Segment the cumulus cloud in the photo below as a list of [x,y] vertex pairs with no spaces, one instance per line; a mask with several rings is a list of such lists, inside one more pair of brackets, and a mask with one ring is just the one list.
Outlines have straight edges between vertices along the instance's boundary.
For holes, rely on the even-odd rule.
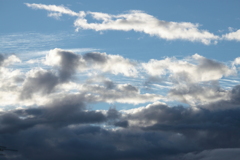
[[21,62],[21,60],[17,57],[14,55],[6,56],[8,55],[0,54],[0,67],[3,66],[7,66],[12,64]]
[[122,56],[116,55],[108,55],[105,53],[94,52],[83,54],[85,55],[78,55],[70,51],[61,50],[56,48],[56,49],[50,51],[46,58],[45,64],[53,66],[59,67],[60,71],[60,73],[63,77],[63,79],[68,77],[72,74],[77,70],[80,71],[84,71],[93,69],[98,70],[101,72],[108,72],[112,73],[116,75],[118,74],[122,74],[126,76],[135,77],[136,77],[138,72],[136,68],[136,64],[128,59],[123,58]]
[[228,99],[228,92],[219,85],[219,80],[224,77],[235,76],[237,73],[236,67],[233,65],[228,65],[214,60],[208,59],[204,57],[197,54],[193,55],[180,60],[173,57],[167,58],[160,60],[153,59],[146,63],[141,64],[143,68],[149,76],[148,82],[161,82],[168,81],[172,82],[172,86],[168,94],[169,98],[174,98],[188,104],[193,105],[208,103],[224,99]]
[[23,84],[23,86],[21,94],[21,99],[25,99],[32,98],[32,94],[36,93],[40,93],[43,95],[50,93],[53,89],[58,83],[58,77],[54,74],[51,72],[44,70],[31,70],[28,74],[28,75]]
[[190,57],[183,60],[179,60],[173,57],[174,58],[168,58],[161,60],[157,60],[153,59],[148,62],[149,63],[144,63],[142,64],[143,68],[147,71],[148,74],[154,77],[159,76],[164,76],[169,74],[173,81],[178,82],[182,82],[182,81],[194,83],[214,80],[218,80],[224,76],[226,76],[233,75],[235,72],[234,68],[231,68],[220,62],[215,61],[204,57],[197,54],[194,54],[194,55]]
[[[20,150],[16,153],[5,152],[4,160],[15,159],[21,160],[28,159],[36,160],[41,159],[119,159],[136,159],[143,160],[154,159],[173,160],[211,157],[216,159],[219,147],[229,157],[238,153],[230,149],[235,148],[240,148],[240,143],[235,140],[239,138],[240,110],[240,89],[239,85],[227,90],[223,88],[218,81],[222,78],[236,74],[237,58],[233,61],[232,66],[214,60],[208,59],[197,54],[183,59],[167,58],[160,60],[151,60],[145,63],[130,60],[121,56],[95,52],[80,54],[70,51],[57,48],[49,51],[45,57],[41,57],[42,68],[30,68],[22,70],[14,68],[13,62],[18,62],[18,58],[4,55],[0,56],[1,65],[0,70],[1,77],[0,90],[1,107],[0,112],[0,137],[1,145]],[[144,81],[148,80],[155,85],[159,85],[159,78],[169,84],[168,94],[165,96],[161,94],[161,88],[152,91],[144,89]],[[175,105],[168,106],[167,102],[176,100],[190,104],[189,106]],[[94,105],[100,103],[109,110],[95,110]],[[119,105],[126,110],[117,110]],[[138,77],[138,82],[130,80]],[[18,65],[26,65],[28,61],[22,63]],[[128,109],[129,104],[132,104],[132,109]],[[140,104],[144,107],[134,106]]]
[[215,102],[222,100],[228,100],[229,98],[229,91],[226,90],[220,87],[219,84],[214,81],[209,83],[201,85],[201,84],[188,83],[186,84],[180,84],[170,89],[168,95],[170,96],[168,97],[174,98],[179,101],[190,104],[190,105],[194,106],[198,104],[205,104]]

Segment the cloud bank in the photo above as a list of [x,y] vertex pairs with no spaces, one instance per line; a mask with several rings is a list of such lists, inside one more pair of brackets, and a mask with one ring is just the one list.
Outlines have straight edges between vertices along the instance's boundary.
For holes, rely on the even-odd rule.
[[[1,145],[20,150],[16,152],[5,152],[2,158],[6,160],[43,159],[119,159],[123,160],[132,159],[146,160],[151,159],[177,160],[182,159],[199,159],[204,160],[210,157],[214,160],[219,159],[230,158],[239,153],[240,142],[236,141],[239,137],[240,110],[239,105],[240,89],[239,84],[227,89],[219,83],[222,78],[227,78],[238,74],[238,57],[229,64],[206,58],[197,54],[181,59],[170,57],[159,60],[153,59],[146,62],[140,62],[115,55],[97,52],[89,52],[81,54],[55,47],[42,57],[38,67],[29,69],[18,67],[29,65],[28,61],[21,61],[17,56],[0,54],[0,72],[1,76],[0,95],[1,100],[0,121]],[[160,90],[154,88],[156,85],[170,83],[167,95],[161,94]],[[114,82],[112,77],[120,78],[137,79],[142,82],[140,86],[131,80]],[[121,104],[121,106],[132,104],[132,108],[118,109],[113,104]],[[178,103],[179,101],[188,104],[188,106],[178,105],[168,105],[168,101]],[[94,104],[101,104],[110,109],[105,110],[94,108]],[[145,88],[146,82],[148,80],[148,89]],[[133,107],[141,103],[142,107]],[[224,152],[224,156],[218,155]]]

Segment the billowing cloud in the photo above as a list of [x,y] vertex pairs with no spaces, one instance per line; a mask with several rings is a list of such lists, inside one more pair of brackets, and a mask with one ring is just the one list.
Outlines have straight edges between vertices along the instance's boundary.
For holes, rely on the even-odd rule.
[[[27,158],[35,160],[42,159],[119,159],[137,159],[141,160],[156,159],[172,160],[211,157],[217,159],[219,148],[226,152],[226,157],[231,157],[232,154],[238,154],[232,148],[240,148],[240,143],[235,140],[239,138],[240,110],[240,89],[239,85],[227,90],[223,88],[219,81],[223,77],[227,77],[238,73],[236,67],[238,63],[237,58],[230,65],[203,57],[197,54],[183,59],[171,58],[166,58],[162,60],[151,60],[145,63],[132,60],[117,55],[95,52],[80,54],[70,51],[57,48],[49,51],[46,56],[40,57],[41,67],[27,68],[28,61],[17,64],[24,65],[25,69],[15,68],[12,64],[20,61],[17,57],[4,55],[0,56],[1,68],[0,99],[1,103],[0,116],[0,139],[1,145],[20,150],[16,152],[5,152],[4,160],[14,159],[23,160]],[[169,84],[166,95],[161,95],[161,88],[145,89],[144,83],[147,79],[153,84],[152,88],[160,83],[165,82]],[[189,104],[188,106],[174,105],[168,106],[168,101],[173,101],[175,105],[179,101]],[[109,110],[95,110],[94,105],[100,103]],[[119,105],[126,110],[117,110]],[[133,106],[143,104],[143,107]],[[138,78],[137,82],[131,80]],[[132,109],[127,109],[130,104]]]
[[43,95],[50,93],[58,83],[58,78],[54,73],[44,70],[31,70],[28,74],[28,75],[23,84],[23,86],[21,94],[21,99],[25,99],[32,98],[32,94],[35,93],[40,93]]
[[[86,110],[84,103],[75,100],[71,97],[60,100],[56,99],[44,106],[36,108],[18,109],[6,112],[1,112],[0,121],[1,125],[0,130],[1,134],[0,139],[3,144],[19,150],[17,153],[7,153],[6,160],[10,157],[21,160],[27,157],[34,160],[40,158],[49,160],[53,158],[62,159],[70,158],[93,159],[99,158],[100,159],[139,159],[143,160],[154,159],[177,160],[178,159],[202,159],[211,157],[214,160],[220,156],[216,153],[222,152],[225,153],[223,157],[231,157],[231,155],[238,155],[238,151],[240,144],[236,139],[240,136],[238,127],[240,120],[240,108],[211,111],[207,109],[198,109],[180,106],[171,107],[161,103],[155,103],[141,108],[120,112],[112,108],[105,112]],[[112,124],[122,128],[104,128],[104,124]],[[108,123],[113,121],[115,123]]]
[[154,77],[155,76],[164,76],[170,74],[171,79],[176,82],[189,82],[193,83],[200,82],[215,80],[218,80],[224,76],[228,76],[232,74],[232,76],[235,72],[234,68],[231,68],[220,62],[219,62],[212,60],[206,58],[197,54],[194,54],[194,55],[188,58],[183,60],[179,60],[173,57],[174,58],[168,58],[161,60],[154,60],[156,59],[151,60],[147,63],[142,63],[143,67],[147,72],[150,75]]
[[70,51],[61,50],[56,48],[57,49],[52,50],[51,49],[49,53],[46,57],[46,61],[45,64],[53,66],[59,67],[60,71],[60,74],[65,78],[69,76],[77,70],[80,71],[84,71],[93,69],[98,70],[101,72],[109,72],[116,75],[118,74],[122,74],[126,76],[135,77],[136,77],[138,72],[136,68],[136,64],[128,59],[123,58],[122,56],[116,55],[108,55],[105,53],[93,52],[84,54],[83,56],[79,55],[76,54]]
[[21,62],[21,60],[17,57],[14,55],[6,56],[2,54],[0,54],[0,67],[3,66],[7,66],[12,64]]
[[229,91],[226,90],[220,87],[218,83],[216,81],[212,81],[212,82],[201,85],[202,84],[191,83],[181,84],[174,86],[176,87],[171,88],[168,94],[169,96],[170,97],[182,102],[187,103],[194,106],[194,105],[201,104],[205,104],[222,100],[228,100],[229,98]]

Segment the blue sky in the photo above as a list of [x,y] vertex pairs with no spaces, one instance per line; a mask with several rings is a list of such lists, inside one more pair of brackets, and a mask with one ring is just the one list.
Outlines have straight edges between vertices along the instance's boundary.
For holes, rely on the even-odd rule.
[[[76,12],[81,11],[101,12],[111,14],[121,14],[130,10],[140,10],[161,20],[179,22],[189,22],[195,24],[200,24],[199,29],[206,30],[217,35],[221,35],[225,33],[229,33],[229,27],[236,31],[239,27],[239,1],[206,1],[205,3],[202,1],[155,1],[145,2],[133,1],[129,2],[119,1],[80,1],[82,2],[74,1],[30,1],[28,2],[22,1],[1,1],[1,35],[18,34],[25,34],[32,33],[47,35],[55,35],[64,34],[64,42],[59,41],[56,45],[49,44],[41,48],[43,50],[55,47],[62,48],[96,48],[112,54],[119,54],[132,59],[143,60],[154,58],[161,58],[165,56],[188,56],[197,53],[206,57],[222,61],[231,61],[238,56],[238,42],[234,41],[221,41],[216,45],[203,45],[199,43],[178,40],[168,41],[159,38],[155,36],[152,37],[146,34],[132,31],[127,32],[121,31],[103,31],[103,34],[92,30],[81,30],[76,33],[73,24],[75,18],[65,15],[58,20],[56,20],[47,16],[48,12],[44,10],[33,10],[27,7],[23,3],[37,3],[48,4],[63,5]],[[22,38],[27,36],[22,35]]]
[[[239,155],[240,142],[232,142],[239,138],[240,90],[239,84],[240,46],[240,2],[236,0],[225,1],[213,0],[209,1],[205,0],[151,0],[147,1],[129,0],[101,0],[72,0],[68,1],[58,0],[32,0],[26,1],[0,0],[0,80],[0,144],[18,149],[22,148],[27,151],[16,153],[6,153],[5,159],[34,159],[96,159],[96,157],[103,159],[164,159],[168,160],[183,159],[197,159],[201,160],[230,159]],[[28,140],[37,133],[38,139]],[[32,151],[29,146],[37,151]]]

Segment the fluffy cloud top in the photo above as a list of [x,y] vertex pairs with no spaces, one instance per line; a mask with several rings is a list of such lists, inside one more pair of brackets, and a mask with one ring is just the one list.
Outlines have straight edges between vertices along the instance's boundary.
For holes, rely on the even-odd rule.
[[143,67],[147,72],[149,74],[152,76],[162,76],[170,74],[170,76],[173,80],[174,81],[179,82],[183,82],[183,81],[192,83],[208,81],[217,80],[223,77],[224,76],[228,76],[235,73],[234,69],[230,68],[222,63],[212,60],[208,59],[197,54],[194,55],[184,60],[178,60],[174,58],[168,58],[161,60],[151,60],[147,63],[142,63]]
[[[94,69],[98,70],[102,72],[109,72],[117,75],[118,74],[122,74],[126,76],[135,77],[136,77],[138,73],[136,68],[136,64],[128,59],[123,58],[122,56],[116,55],[108,55],[105,53],[101,53],[95,52],[87,53],[82,56],[69,51],[65,51],[60,49],[53,49],[55,50],[50,50],[49,54],[46,56],[46,60],[45,64],[49,65],[54,66],[60,67],[60,70],[65,73],[66,72],[72,72],[75,70],[84,71]],[[71,73],[67,73],[65,74],[69,74]]]
[[[0,55],[1,66],[0,71],[0,99],[1,103],[0,118],[1,145],[20,150],[16,153],[6,152],[5,160],[44,159],[48,160],[55,159],[130,159],[148,160],[150,155],[150,159],[161,159],[170,160],[206,158],[210,156],[214,159],[219,159],[218,152],[223,150],[226,158],[237,155],[238,149],[229,148],[240,148],[240,143],[235,140],[239,138],[240,111],[239,107],[240,87],[238,85],[228,90],[223,89],[218,82],[222,77],[227,77],[237,72],[235,65],[238,65],[238,59],[235,59],[231,66],[201,56],[197,54],[184,59],[168,58],[161,60],[150,60],[147,64],[127,59],[122,56],[96,52],[81,54],[57,48],[49,51],[45,57],[41,57],[42,61],[39,67],[26,70],[17,69],[10,64],[21,61],[15,56]],[[154,84],[164,81],[172,84],[166,96],[160,94],[144,88],[144,83],[147,79]],[[153,103],[142,107],[119,111],[113,107],[109,107],[108,103],[118,103],[122,105],[136,104]],[[179,106],[170,106],[159,101],[170,101],[175,99],[191,105],[187,107]],[[103,103],[109,110],[93,110],[88,108],[97,103]],[[112,81],[112,77],[132,79],[139,78],[137,84],[130,81]],[[27,65],[29,61],[25,62],[18,65]],[[154,76],[156,81],[151,81]],[[224,149],[218,151],[219,147]]]

